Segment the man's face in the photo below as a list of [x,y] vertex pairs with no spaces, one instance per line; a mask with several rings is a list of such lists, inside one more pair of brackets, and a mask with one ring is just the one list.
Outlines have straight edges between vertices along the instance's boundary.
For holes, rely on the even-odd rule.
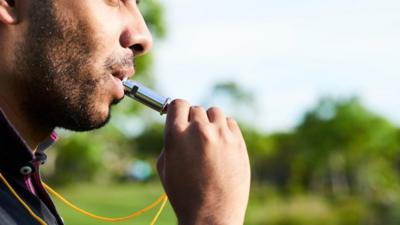
[[16,83],[22,91],[24,97],[20,102],[24,110],[29,113],[33,120],[43,125],[52,127],[57,126],[79,131],[94,129],[102,126],[108,121],[110,113],[110,106],[123,98],[124,94],[121,79],[133,75],[134,65],[134,56],[141,54],[151,48],[151,37],[134,0],[39,0],[30,2],[27,18],[28,23],[26,32],[22,41],[17,46],[15,61]]

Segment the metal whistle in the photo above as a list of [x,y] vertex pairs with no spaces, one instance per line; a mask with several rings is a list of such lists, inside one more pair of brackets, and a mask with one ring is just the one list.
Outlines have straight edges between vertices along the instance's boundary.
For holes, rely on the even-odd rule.
[[172,99],[162,96],[137,82],[126,79],[122,81],[124,88],[125,95],[128,96],[149,107],[160,113],[161,116],[167,112],[167,107],[171,100]]

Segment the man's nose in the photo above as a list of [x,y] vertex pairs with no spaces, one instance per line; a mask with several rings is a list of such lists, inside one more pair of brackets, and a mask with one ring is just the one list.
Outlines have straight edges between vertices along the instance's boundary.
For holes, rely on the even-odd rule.
[[142,55],[146,53],[151,49],[152,45],[152,36],[146,24],[142,15],[137,8],[131,15],[126,27],[123,31],[120,37],[120,43],[122,47],[126,48],[130,48],[133,52],[135,56]]

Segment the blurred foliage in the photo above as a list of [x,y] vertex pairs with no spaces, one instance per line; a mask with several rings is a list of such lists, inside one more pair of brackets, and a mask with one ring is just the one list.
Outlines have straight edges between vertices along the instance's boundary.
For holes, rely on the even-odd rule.
[[210,95],[204,96],[203,105],[209,107],[213,106],[217,106],[222,109],[226,115],[238,119],[244,125],[249,124],[253,125],[257,110],[258,110],[254,93],[242,86],[235,82],[227,80],[223,80],[214,84],[209,92],[206,92]]
[[[252,132],[244,130],[252,163],[254,183],[271,185],[277,187],[279,193],[289,199],[282,210],[278,210],[275,221],[273,215],[265,216],[260,224],[391,224],[399,224],[400,186],[400,174],[399,169],[400,147],[399,129],[383,118],[369,111],[361,105],[357,98],[335,100],[331,98],[322,98],[317,106],[306,113],[302,122],[292,132],[266,135],[253,130]],[[310,207],[306,205],[294,207],[293,215],[290,206],[298,197],[307,195],[320,196],[327,203],[309,209],[311,213],[301,209]],[[279,204],[272,209],[265,209],[273,214],[279,207]],[[308,200],[299,200],[298,204],[307,204]],[[327,207],[329,208],[321,213],[317,211]],[[259,140],[253,136],[258,136]]]
[[140,136],[136,137],[133,141],[136,145],[138,150],[137,155],[137,156],[143,158],[155,158],[160,152],[163,145],[163,138],[164,124],[154,123],[148,126],[143,132]]
[[214,86],[213,91],[213,95],[212,96],[214,99],[215,95],[222,94],[230,97],[236,101],[241,103],[252,102],[254,98],[253,93],[249,92],[245,90],[236,83],[231,81],[227,82],[224,82],[218,83]]
[[145,1],[141,1],[139,5],[140,10],[144,16],[146,22],[154,37],[158,38],[159,39],[164,38],[166,35],[166,30],[164,22],[165,21],[164,8],[162,4],[157,0],[147,0]]

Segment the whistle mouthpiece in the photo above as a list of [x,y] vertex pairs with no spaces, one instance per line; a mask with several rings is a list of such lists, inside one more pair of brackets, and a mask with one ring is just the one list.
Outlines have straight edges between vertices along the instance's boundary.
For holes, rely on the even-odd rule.
[[160,113],[162,115],[166,113],[167,111],[167,107],[171,100],[171,99],[163,96],[153,91],[148,88],[137,82],[126,79],[122,81],[124,88],[125,95],[128,96],[149,107]]

